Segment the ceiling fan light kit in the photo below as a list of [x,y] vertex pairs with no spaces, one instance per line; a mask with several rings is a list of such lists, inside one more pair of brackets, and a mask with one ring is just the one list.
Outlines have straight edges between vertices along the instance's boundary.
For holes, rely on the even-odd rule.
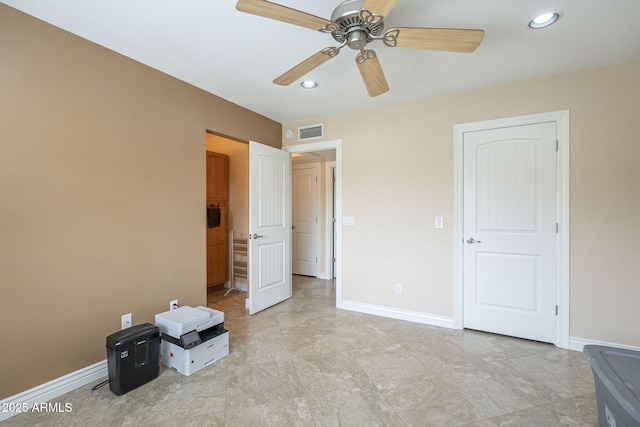
[[369,43],[380,40],[388,47],[435,50],[470,53],[476,49],[484,37],[483,30],[395,27],[384,32],[385,18],[397,4],[398,0],[347,0],[338,5],[332,14],[330,21],[295,9],[264,0],[238,0],[236,8],[240,11],[300,26],[325,33],[330,33],[339,46],[325,48],[303,61],[275,79],[274,83],[280,85],[289,85],[332,58],[336,57],[345,46],[357,51],[356,63],[369,95],[373,97],[387,92],[389,88],[377,55],[374,50],[366,48]]

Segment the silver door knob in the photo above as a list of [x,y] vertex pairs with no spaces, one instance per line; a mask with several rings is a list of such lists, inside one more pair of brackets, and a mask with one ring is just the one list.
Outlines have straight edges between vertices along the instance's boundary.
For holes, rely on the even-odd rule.
[[465,241],[469,244],[480,243],[482,242],[478,240],[476,241],[474,238],[470,238]]
[[255,233],[251,236],[249,236],[253,239],[257,239],[265,236],[262,235],[259,235]]

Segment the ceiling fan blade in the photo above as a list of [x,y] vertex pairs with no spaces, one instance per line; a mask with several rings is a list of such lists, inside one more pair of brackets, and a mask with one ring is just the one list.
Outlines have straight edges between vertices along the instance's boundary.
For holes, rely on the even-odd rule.
[[331,21],[291,8],[264,0],[239,0],[236,5],[236,9],[240,11],[280,21],[300,26],[314,30],[320,30],[326,27],[327,24],[331,24]]
[[273,83],[284,86],[289,85],[297,80],[309,72],[328,61],[330,59],[338,55],[339,51],[337,48],[329,47],[318,52],[292,68],[280,76],[274,79]]
[[373,97],[380,95],[388,91],[389,89],[386,79],[377,56],[373,50],[365,50],[366,58],[363,57],[362,53],[357,55],[356,60],[359,69],[363,80],[370,96]]
[[434,50],[448,51],[469,53],[475,51],[484,37],[484,30],[460,29],[418,28],[394,28],[385,32],[383,40],[388,46],[395,47]]
[[364,0],[361,10],[366,10],[374,14],[380,15],[386,17],[396,5],[398,2],[398,0]]

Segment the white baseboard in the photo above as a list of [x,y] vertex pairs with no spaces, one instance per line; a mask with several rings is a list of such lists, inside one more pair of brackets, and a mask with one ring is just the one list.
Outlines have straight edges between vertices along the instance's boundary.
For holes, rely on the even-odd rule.
[[[352,311],[370,314],[402,320],[453,329],[457,329],[453,318],[410,311],[352,301],[344,300],[339,308]],[[616,343],[587,339],[576,337],[569,337],[569,349],[582,352],[585,345],[594,345],[607,346],[637,351],[640,351],[640,347],[627,345]]]
[[636,351],[640,351],[640,347],[602,341],[593,340],[575,337],[569,337],[569,349],[582,352],[585,345],[594,345],[614,347]]
[[352,311],[370,314],[418,323],[448,328],[455,329],[453,318],[443,316],[428,314],[406,310],[351,301],[346,300],[342,300],[342,304],[339,308]]
[[[13,396],[7,398],[0,401],[0,408],[22,407],[31,408],[36,404],[47,402],[60,396],[68,392],[98,380],[108,375],[107,361],[104,360],[97,363],[53,380]],[[13,417],[21,412],[0,412],[0,421]]]

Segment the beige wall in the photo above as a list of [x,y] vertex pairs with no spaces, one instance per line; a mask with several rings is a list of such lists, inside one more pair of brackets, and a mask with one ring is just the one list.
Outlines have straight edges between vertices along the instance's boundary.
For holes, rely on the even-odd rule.
[[[302,125],[325,122],[325,140],[343,139],[343,215],[356,217],[356,226],[343,229],[343,299],[435,315],[453,316],[453,126],[457,124],[568,109],[570,113],[571,191],[570,336],[640,347],[640,331],[637,327],[637,314],[640,297],[640,184],[640,127],[636,124],[640,113],[640,62],[626,64],[504,85],[426,100],[284,124],[282,129],[294,129]],[[434,229],[435,216],[444,216],[445,229]],[[403,295],[394,295],[394,283],[403,283]],[[283,140],[283,145],[297,144]]]
[[0,354],[0,400],[105,359],[105,337],[120,329],[120,315],[132,312],[134,324],[154,321],[154,314],[166,310],[170,299],[178,298],[181,304],[194,305],[206,303],[205,224],[205,133],[207,129],[242,140],[257,140],[280,147],[281,125],[105,49],[0,4],[0,326],[0,339],[4,349]]
[[229,155],[229,231],[233,230],[237,237],[248,237],[249,210],[248,208],[249,188],[249,172],[248,165],[249,161],[248,144],[236,141],[216,135],[207,134],[206,141],[207,151],[211,151]]

